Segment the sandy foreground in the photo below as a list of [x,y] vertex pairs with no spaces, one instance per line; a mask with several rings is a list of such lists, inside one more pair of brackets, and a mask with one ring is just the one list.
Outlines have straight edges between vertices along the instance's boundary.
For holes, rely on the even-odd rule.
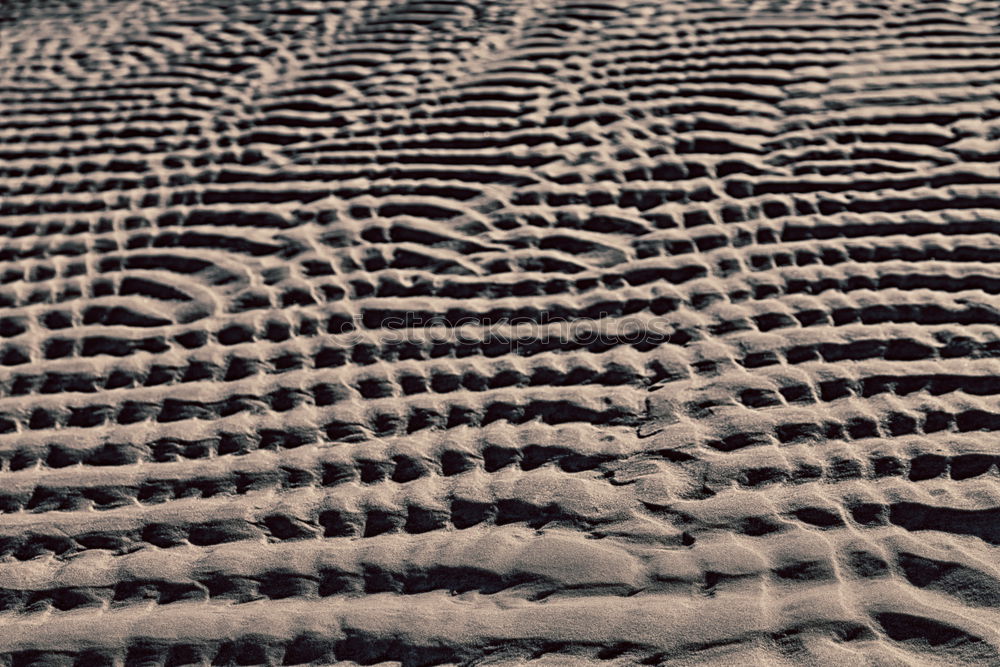
[[5,0],[0,10],[0,666],[429,665],[1000,665],[1000,6],[993,0],[455,0],[400,2],[381,0]]

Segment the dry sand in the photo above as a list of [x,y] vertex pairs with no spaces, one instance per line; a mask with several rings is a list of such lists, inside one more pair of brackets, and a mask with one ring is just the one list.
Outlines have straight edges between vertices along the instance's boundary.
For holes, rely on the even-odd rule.
[[0,15],[0,665],[637,665],[1000,665],[1000,233],[1000,9],[994,0],[552,0],[331,1],[283,0],[4,0]]

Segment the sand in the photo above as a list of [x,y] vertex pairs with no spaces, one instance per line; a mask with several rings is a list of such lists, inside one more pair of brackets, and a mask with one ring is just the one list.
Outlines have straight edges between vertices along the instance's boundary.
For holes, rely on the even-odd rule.
[[451,0],[435,2],[252,0],[6,0],[0,7],[0,666],[367,665],[1000,665],[1000,11],[993,0]]

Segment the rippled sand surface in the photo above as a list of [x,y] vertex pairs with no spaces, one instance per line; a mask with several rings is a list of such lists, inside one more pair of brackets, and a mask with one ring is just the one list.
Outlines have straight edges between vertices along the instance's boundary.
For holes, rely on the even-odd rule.
[[430,1],[6,0],[0,7],[0,666],[361,665],[1000,665],[1000,9],[995,1],[469,0]]

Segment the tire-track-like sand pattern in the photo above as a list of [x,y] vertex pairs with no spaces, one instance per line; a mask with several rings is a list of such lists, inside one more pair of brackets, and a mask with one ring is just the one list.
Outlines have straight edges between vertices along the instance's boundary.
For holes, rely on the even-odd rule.
[[0,665],[351,665],[1000,664],[1000,102],[1000,10],[987,0],[696,0],[689,2],[533,0],[171,2],[10,0],[0,10]]

